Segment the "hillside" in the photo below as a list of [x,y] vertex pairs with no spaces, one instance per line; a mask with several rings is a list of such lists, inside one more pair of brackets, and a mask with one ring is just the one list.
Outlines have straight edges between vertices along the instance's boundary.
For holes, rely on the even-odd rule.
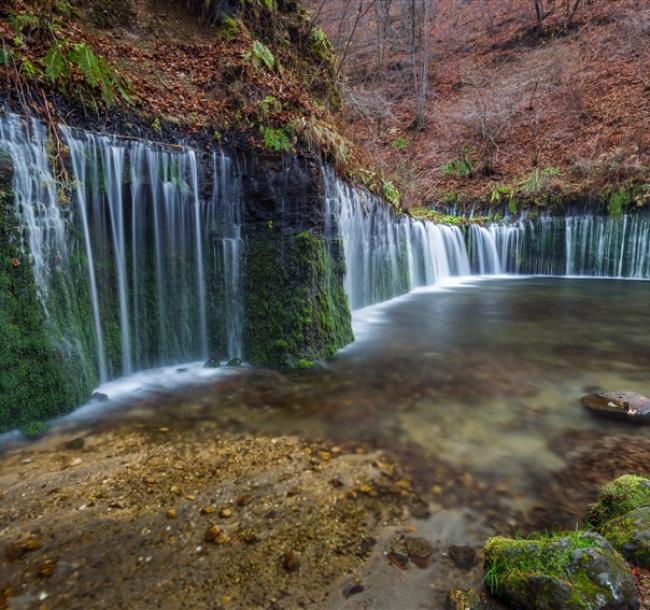
[[[527,198],[541,204],[594,198],[613,207],[646,203],[650,144],[650,6],[637,0],[574,2],[543,0],[540,25],[531,0],[425,1],[396,2],[389,0],[372,2],[312,0],[312,8],[343,59],[339,75],[344,84],[347,133],[399,186],[405,206],[463,202],[509,202],[512,209]],[[418,98],[422,107],[418,124]]]
[[101,128],[135,136],[136,131],[153,139],[179,139],[199,132],[214,145],[232,140],[245,141],[277,153],[292,152],[298,148],[322,151],[336,164],[348,162],[350,145],[339,136],[337,121],[340,99],[334,80],[334,57],[332,47],[299,3],[288,1],[222,2],[133,0],[100,2],[12,0],[0,10],[0,70],[5,98],[12,100],[14,107],[65,123],[76,115],[85,126],[92,121]]

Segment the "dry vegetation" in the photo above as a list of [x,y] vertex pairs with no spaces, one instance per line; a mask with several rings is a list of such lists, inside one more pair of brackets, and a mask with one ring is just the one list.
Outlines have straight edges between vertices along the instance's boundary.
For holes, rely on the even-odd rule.
[[650,5],[638,0],[379,0],[361,2],[355,0],[312,0],[311,4],[321,25],[333,41],[342,61],[339,73],[343,81],[348,134],[400,187],[405,205],[466,200],[503,201],[514,193],[550,203],[585,196],[609,197],[625,188],[630,203],[646,203],[650,155]]

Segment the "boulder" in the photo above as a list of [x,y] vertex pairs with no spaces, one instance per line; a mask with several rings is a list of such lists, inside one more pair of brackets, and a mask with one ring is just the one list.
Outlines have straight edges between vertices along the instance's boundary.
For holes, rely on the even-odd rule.
[[485,549],[485,581],[491,592],[516,608],[523,610],[576,610],[588,608],[592,610],[637,610],[640,606],[638,592],[629,567],[611,544],[597,533],[579,531],[527,539],[511,539],[498,537],[488,540]]
[[600,529],[601,534],[632,564],[643,568],[650,569],[650,505],[632,511],[620,517],[613,519],[605,524]]
[[598,415],[609,418],[636,424],[650,424],[650,399],[640,394],[632,392],[598,392],[583,396],[580,403],[591,412]]
[[650,479],[641,476],[628,474],[621,476],[604,486],[599,493],[597,502],[591,507],[584,520],[597,530],[608,521],[626,514],[635,509],[650,505]]

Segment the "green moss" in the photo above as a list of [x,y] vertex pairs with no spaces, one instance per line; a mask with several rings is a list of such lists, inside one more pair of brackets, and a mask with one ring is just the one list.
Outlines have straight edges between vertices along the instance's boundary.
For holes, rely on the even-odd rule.
[[286,368],[304,368],[312,366],[314,361],[332,356],[337,350],[353,340],[349,309],[342,282],[344,269],[341,245],[338,241],[327,245],[325,239],[308,231],[288,235],[266,223],[261,223],[251,229],[247,239],[246,300],[244,330],[245,359],[253,364]]
[[528,607],[560,607],[554,604],[561,597],[564,602],[563,608],[585,609],[591,607],[590,600],[606,592],[607,587],[594,580],[587,571],[588,561],[581,561],[576,553],[584,549],[598,548],[598,536],[580,531],[550,535],[543,535],[522,539],[513,539],[498,537],[489,539],[485,547],[485,582],[492,593],[503,597],[518,607],[520,603]]
[[631,511],[623,516],[610,520],[600,528],[600,532],[615,548],[621,552],[628,561],[634,565],[650,569],[650,505]]
[[47,425],[46,422],[40,421],[35,421],[24,424],[20,429],[21,433],[26,437],[30,439],[35,439],[40,437],[44,435],[47,429]]
[[632,510],[645,506],[650,506],[650,479],[636,475],[623,475],[603,487],[599,494],[597,502],[588,513],[585,520],[593,527],[597,528],[613,518],[621,517]]
[[39,422],[67,411],[78,404],[89,395],[92,381],[87,379],[79,369],[75,375],[69,372],[76,363],[70,361],[66,342],[53,331],[53,324],[48,325],[44,309],[37,295],[29,258],[22,250],[19,239],[20,231],[14,212],[13,197],[10,188],[10,172],[7,168],[7,160],[3,159],[0,176],[0,431],[23,426],[28,431],[36,429],[34,422]]

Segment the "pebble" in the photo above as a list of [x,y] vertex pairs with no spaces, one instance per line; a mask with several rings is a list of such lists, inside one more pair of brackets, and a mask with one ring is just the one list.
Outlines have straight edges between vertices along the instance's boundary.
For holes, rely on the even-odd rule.
[[449,556],[456,566],[464,570],[468,570],[475,565],[477,560],[476,553],[471,547],[465,546],[451,545],[449,548]]
[[355,584],[347,587],[343,590],[343,595],[346,599],[354,595],[362,593],[365,589],[364,585],[359,584]]
[[228,508],[223,508],[220,513],[220,515],[224,518],[228,518],[233,515],[232,509]]
[[202,508],[201,507],[200,514],[204,515],[209,514],[216,512],[216,508],[212,506],[207,506]]
[[288,571],[293,572],[298,570],[300,566],[300,558],[299,554],[292,550],[290,550],[282,556],[281,561],[283,568]]
[[214,525],[206,530],[204,537],[207,542],[217,543],[216,542],[221,533],[221,529],[218,525]]
[[177,515],[177,512],[175,508],[170,508],[166,513],[167,518],[171,519],[175,519]]

